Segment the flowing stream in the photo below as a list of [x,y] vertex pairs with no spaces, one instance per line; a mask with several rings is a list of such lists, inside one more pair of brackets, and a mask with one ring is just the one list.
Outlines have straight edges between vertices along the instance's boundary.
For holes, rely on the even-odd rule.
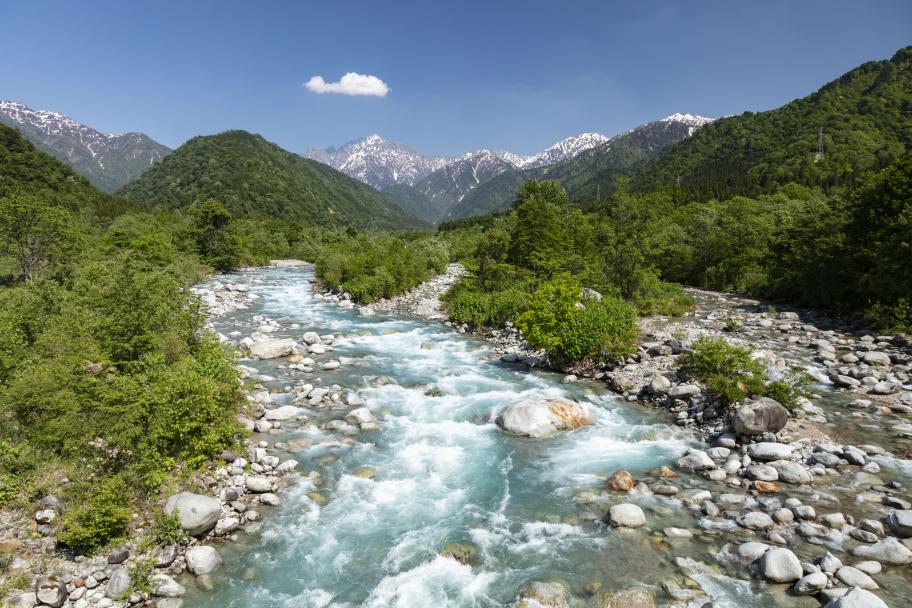
[[[560,580],[579,598],[598,585],[609,590],[643,585],[655,589],[667,579],[686,584],[673,560],[681,555],[712,563],[714,570],[693,576],[720,606],[790,605],[795,598],[763,593],[756,585],[728,577],[712,559],[726,539],[702,535],[682,501],[645,494],[612,500],[638,502],[647,512],[648,528],[630,531],[609,530],[597,521],[611,503],[581,500],[580,496],[597,496],[603,474],[625,468],[638,477],[680,455],[689,440],[659,413],[617,398],[594,383],[561,384],[561,376],[500,362],[484,341],[455,332],[441,324],[400,317],[364,317],[314,297],[309,268],[274,268],[246,271],[230,277],[260,296],[253,306],[215,319],[215,328],[223,334],[248,335],[256,329],[255,314],[279,321],[281,328],[274,336],[299,338],[306,331],[337,335],[332,358],[351,357],[339,370],[305,373],[289,370],[283,360],[242,362],[276,379],[261,383],[278,393],[298,381],[356,389],[363,402],[380,420],[380,431],[359,434],[350,439],[322,428],[325,421],[344,417],[347,410],[309,410],[313,424],[263,438],[307,446],[294,454],[302,473],[282,495],[283,504],[268,513],[259,532],[219,546],[226,562],[216,574],[214,592],[191,591],[185,600],[188,606],[230,608],[347,606],[429,608],[449,606],[489,607],[513,605],[524,585],[537,580]],[[535,394],[588,401],[598,413],[596,424],[543,440],[508,436],[492,422],[494,413],[504,406]],[[439,555],[447,543],[471,543],[478,551],[471,566]],[[660,533],[665,526],[689,527],[697,533],[693,540],[670,541]],[[319,471],[323,483],[316,487],[307,473]],[[676,480],[682,486],[702,484],[702,480]]]

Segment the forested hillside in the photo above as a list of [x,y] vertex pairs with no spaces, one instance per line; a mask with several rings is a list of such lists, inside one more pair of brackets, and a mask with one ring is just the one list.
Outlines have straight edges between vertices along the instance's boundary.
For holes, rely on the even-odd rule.
[[243,131],[228,131],[217,135],[194,137],[138,179],[120,190],[121,195],[146,204],[173,209],[183,209],[198,201],[213,198],[221,201],[230,212],[239,217],[273,218],[319,226],[354,226],[360,228],[387,229],[421,227],[423,222],[392,203],[370,187],[327,166],[286,151],[259,136]]
[[[794,182],[829,191],[840,186],[857,184],[869,173],[883,168],[901,156],[912,144],[912,46],[900,50],[889,60],[868,62],[852,70],[808,96],[771,111],[756,113],[749,112],[718,120],[672,148],[639,174],[634,185],[640,192],[660,187],[677,187],[690,195],[702,198],[750,195],[772,191],[778,185]],[[818,138],[822,129],[823,156],[818,156]]]

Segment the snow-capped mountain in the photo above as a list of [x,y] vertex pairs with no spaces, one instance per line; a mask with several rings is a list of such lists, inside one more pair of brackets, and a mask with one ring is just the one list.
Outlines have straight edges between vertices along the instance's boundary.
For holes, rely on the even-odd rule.
[[461,200],[470,191],[503,172],[515,168],[515,154],[480,149],[463,154],[429,175],[414,187],[429,199],[444,207],[451,205]]
[[534,155],[523,159],[517,166],[521,168],[533,168],[551,165],[573,157],[584,151],[605,143],[609,141],[610,137],[597,133],[583,133],[569,137],[558,142],[545,150]]
[[448,157],[422,155],[411,148],[400,143],[386,140],[375,134],[345,144],[338,148],[316,149],[312,148],[304,152],[303,156],[331,166],[348,175],[379,189],[396,184],[414,185],[432,172],[440,168],[450,161]]
[[36,146],[70,165],[85,176],[99,189],[113,191],[134,179],[169,153],[170,149],[141,133],[112,134],[98,131],[57,112],[37,110],[13,101],[0,101],[0,122],[17,129]]

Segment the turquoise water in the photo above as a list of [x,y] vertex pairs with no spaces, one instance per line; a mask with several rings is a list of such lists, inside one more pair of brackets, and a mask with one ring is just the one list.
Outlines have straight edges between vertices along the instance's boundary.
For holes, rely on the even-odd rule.
[[[303,473],[319,471],[324,482],[318,489],[304,475],[283,494],[283,505],[268,513],[260,533],[218,546],[225,558],[213,592],[190,591],[188,606],[229,608],[350,606],[419,608],[507,606],[515,602],[523,585],[535,580],[561,580],[580,598],[586,598],[585,585],[598,582],[604,590],[644,585],[657,589],[662,580],[684,581],[672,560],[682,554],[710,562],[728,538],[695,528],[695,517],[679,500],[636,494],[591,504],[574,498],[601,486],[598,474],[626,468],[639,478],[683,452],[686,439],[658,413],[618,399],[595,384],[562,385],[560,376],[500,362],[484,341],[457,333],[440,324],[396,317],[365,317],[314,298],[308,268],[255,270],[231,276],[260,296],[253,307],[216,320],[216,329],[226,335],[236,330],[248,336],[258,325],[255,314],[279,321],[278,337],[300,337],[306,330],[337,335],[332,356],[353,358],[337,371],[305,374],[283,368],[281,361],[243,361],[277,378],[266,385],[277,390],[299,381],[354,388],[382,423],[380,432],[358,434],[352,442],[314,425],[268,437],[270,442],[308,439],[308,447],[294,455]],[[536,394],[586,401],[598,413],[595,425],[543,439],[509,437],[491,422],[495,413],[508,404]],[[779,593],[774,601],[747,582],[732,580],[720,568],[697,577],[720,606],[789,605]],[[596,521],[613,502],[635,501],[646,510],[650,529],[610,532]],[[470,566],[438,554],[447,543],[472,543],[479,553]],[[669,524],[697,530],[695,540],[665,544],[660,531]],[[310,416],[319,423],[344,416],[346,410],[311,410]],[[365,466],[376,471],[372,480],[353,474]],[[329,499],[320,506],[308,494],[317,489]],[[703,480],[680,480],[678,486],[699,485]],[[378,385],[379,377],[388,377],[392,383]]]

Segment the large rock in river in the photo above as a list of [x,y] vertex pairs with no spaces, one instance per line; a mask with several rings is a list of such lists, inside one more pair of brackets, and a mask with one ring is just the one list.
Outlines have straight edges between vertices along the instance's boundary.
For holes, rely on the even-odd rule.
[[562,430],[569,430],[594,423],[594,419],[591,412],[583,405],[554,398],[534,397],[509,406],[500,413],[495,420],[496,424],[508,432],[518,435],[533,437],[543,437]]
[[767,432],[774,433],[778,432],[784,428],[789,418],[788,410],[778,402],[768,397],[760,397],[747,401],[735,410],[732,419],[732,425],[735,432],[740,435],[760,435]]
[[291,355],[296,344],[295,340],[288,338],[283,339],[264,339],[258,340],[252,343],[249,348],[251,356],[258,359],[271,359],[283,357]]
[[164,508],[165,513],[170,514],[178,511],[181,528],[191,535],[196,536],[204,533],[213,528],[221,515],[221,504],[219,500],[212,497],[186,492],[181,492],[168,499]]

